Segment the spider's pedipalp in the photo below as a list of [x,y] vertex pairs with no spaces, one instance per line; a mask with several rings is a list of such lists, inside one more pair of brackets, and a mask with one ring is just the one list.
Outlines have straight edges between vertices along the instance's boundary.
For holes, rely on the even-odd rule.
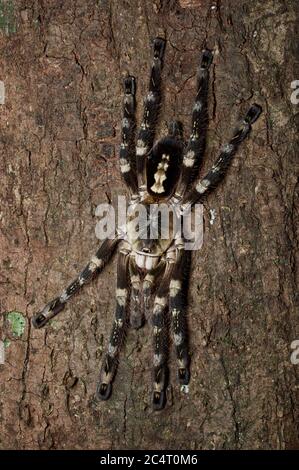
[[136,149],[136,161],[137,169],[138,187],[141,192],[145,191],[147,182],[146,179],[146,164],[147,156],[153,145],[155,134],[155,127],[158,117],[161,101],[161,75],[163,64],[163,58],[165,47],[165,40],[161,38],[155,38],[153,46],[153,60],[150,75],[148,90],[144,103],[144,111],[143,118],[138,135]]

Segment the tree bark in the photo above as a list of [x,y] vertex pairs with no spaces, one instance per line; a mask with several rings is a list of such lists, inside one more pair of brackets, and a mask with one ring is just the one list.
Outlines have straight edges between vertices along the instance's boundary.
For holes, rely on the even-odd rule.
[[[297,0],[189,1],[61,0],[42,1],[18,0],[0,3],[5,14],[0,26],[1,76],[5,86],[5,103],[1,105],[1,246],[1,339],[6,358],[1,366],[0,447],[8,449],[166,449],[275,449],[298,448],[298,365],[291,364],[291,341],[299,339],[297,278],[298,274],[298,226],[297,145],[298,105],[291,104],[292,82],[298,78],[298,4]],[[141,331],[129,331],[110,402],[98,403],[94,397],[101,357],[107,342],[114,313],[115,262],[109,265],[103,274],[70,303],[67,309],[44,330],[32,330],[30,317],[72,280],[97,247],[95,207],[101,202],[115,201],[118,194],[126,194],[117,168],[122,96],[122,77],[128,72],[138,77],[139,118],[148,76],[151,38],[166,35],[167,45],[164,72],[164,99],[159,132],[164,133],[165,123],[174,117],[182,119],[187,138],[195,90],[195,73],[202,47],[214,49],[209,99],[209,134],[204,169],[211,165],[222,143],[226,142],[237,120],[254,101],[262,105],[264,111],[249,138],[237,154],[225,180],[205,205],[205,232],[202,250],[194,253],[191,272],[188,317],[191,334],[192,376],[188,394],[182,393],[176,380],[174,353],[170,356],[171,374],[167,406],[161,413],[151,411],[151,337],[148,323]]]

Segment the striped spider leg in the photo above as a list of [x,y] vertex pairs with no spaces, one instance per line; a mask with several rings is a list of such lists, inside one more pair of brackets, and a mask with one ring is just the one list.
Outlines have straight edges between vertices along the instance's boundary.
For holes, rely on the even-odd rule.
[[105,239],[96,253],[87,265],[74,281],[57,297],[48,303],[42,310],[42,311],[36,314],[32,318],[32,323],[35,328],[42,328],[53,318],[65,308],[67,302],[86,284],[102,271],[105,266],[110,260],[120,239],[117,238],[113,239]]
[[124,79],[124,90],[125,94],[124,99],[123,116],[121,130],[120,161],[119,159],[121,173],[125,183],[132,195],[137,195],[138,190],[137,183],[135,149],[135,133],[136,125],[135,114],[136,102],[135,98],[136,90],[136,84],[135,79],[132,75]]
[[102,364],[99,381],[97,388],[97,397],[102,400],[106,400],[110,397],[112,389],[112,383],[117,369],[119,353],[124,340],[127,323],[127,317],[129,301],[129,289],[128,270],[130,249],[126,248],[126,242],[121,242],[118,258],[117,275],[116,300],[116,304],[115,317],[108,347],[105,357]]
[[146,167],[147,155],[153,146],[155,135],[155,128],[158,118],[161,101],[161,75],[163,64],[163,59],[165,48],[165,40],[161,38],[155,38],[153,45],[153,60],[151,69],[147,96],[146,97],[144,103],[144,111],[143,118],[137,138],[136,153],[137,175],[139,192],[144,193],[146,190]]
[[183,199],[183,207],[194,204],[202,200],[204,195],[206,195],[212,190],[216,188],[223,179],[233,157],[237,151],[240,145],[246,138],[249,134],[252,128],[252,124],[258,119],[262,111],[261,107],[257,104],[253,104],[248,111],[246,115],[236,128],[230,141],[223,146],[217,159],[212,167],[204,177],[196,184],[194,188],[185,195]]
[[168,338],[169,312],[171,318],[173,338],[176,349],[179,367],[178,377],[181,384],[187,385],[190,379],[189,366],[189,359],[187,335],[187,329],[185,313],[185,300],[183,294],[183,277],[184,251],[182,241],[175,244],[175,249],[172,245],[166,253],[164,271],[161,279],[155,293],[152,318],[153,330],[153,347],[154,351],[153,362],[154,367],[153,388],[153,410],[159,410],[165,407],[166,399],[166,388],[168,384],[168,368],[167,364],[168,356]]
[[131,255],[129,265],[129,271],[131,287],[130,312],[130,324],[132,328],[137,329],[141,328],[144,324],[145,318],[143,306],[140,300],[140,296],[142,285],[142,280],[140,271],[137,266],[133,255],[132,257]]
[[188,275],[190,256],[190,252],[185,251],[183,246],[181,244],[178,248],[177,259],[172,274],[169,291],[169,302],[170,318],[172,329],[173,342],[175,346],[178,365],[178,378],[181,385],[188,385],[190,378],[190,358],[188,348],[188,331],[186,313],[186,302]]
[[213,59],[212,51],[205,49],[202,54],[201,63],[198,72],[196,96],[192,112],[191,133],[184,155],[180,178],[175,191],[175,197],[181,199],[189,185],[191,184],[200,166],[205,148],[206,132],[208,121],[207,103],[208,95],[209,73],[209,69]]

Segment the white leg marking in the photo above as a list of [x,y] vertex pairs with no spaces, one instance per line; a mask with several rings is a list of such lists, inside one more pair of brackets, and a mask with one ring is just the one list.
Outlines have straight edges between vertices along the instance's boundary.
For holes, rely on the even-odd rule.
[[123,118],[122,121],[122,127],[125,128],[129,128],[130,126],[130,124],[128,118]]
[[126,304],[126,301],[128,293],[127,289],[123,289],[117,288],[116,291],[116,297],[118,305],[122,306],[123,308]]
[[195,111],[200,111],[202,108],[202,103],[200,101],[196,101],[198,102],[195,102],[193,109]]
[[183,341],[183,337],[181,333],[179,334],[174,334],[174,342],[176,346],[180,345]]
[[[97,268],[101,268],[103,265],[103,260],[95,256],[94,255],[91,259],[90,263],[91,263]],[[91,270],[91,267],[90,268]]]
[[156,98],[153,92],[152,91],[148,93],[146,99],[146,100],[150,102],[154,102],[156,99]]
[[69,296],[66,291],[67,290],[64,290],[61,295],[60,297],[60,301],[62,302],[66,302],[68,300]]
[[124,158],[121,158],[120,161],[120,167],[121,173],[126,173],[130,171],[131,169],[130,163]]
[[147,152],[147,148],[143,140],[139,139],[137,142],[136,151],[137,156],[144,156]]
[[222,151],[224,153],[230,153],[234,150],[234,146],[231,144],[227,144],[223,145],[221,152]]
[[192,167],[194,164],[195,156],[195,152],[191,150],[190,149],[184,157],[183,161],[183,165],[186,167]]
[[203,180],[196,185],[196,190],[199,194],[203,194],[207,189],[209,185],[209,181],[205,179]]
[[181,289],[181,281],[177,280],[171,280],[170,285],[170,297],[175,297],[179,290],[180,291]]
[[153,364],[155,368],[156,367],[160,365],[162,361],[162,355],[160,354],[154,354],[153,360]]

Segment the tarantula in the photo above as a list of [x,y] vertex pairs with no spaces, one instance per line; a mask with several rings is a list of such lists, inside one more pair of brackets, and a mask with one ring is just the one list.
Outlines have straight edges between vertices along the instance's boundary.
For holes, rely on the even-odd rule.
[[[33,327],[40,328],[65,308],[67,302],[84,285],[102,271],[118,245],[118,257],[115,318],[107,351],[103,361],[96,393],[98,399],[107,400],[110,396],[118,362],[118,358],[128,322],[128,314],[130,310],[131,325],[136,328],[142,327],[144,320],[144,311],[150,308],[150,301],[154,293],[152,312],[153,336],[153,409],[162,409],[165,405],[168,370],[167,365],[167,354],[168,316],[171,322],[178,364],[178,379],[181,384],[188,385],[190,378],[190,361],[187,336],[186,307],[183,285],[183,277],[187,254],[184,248],[184,239],[177,237],[171,223],[169,238],[163,239],[159,236],[154,239],[132,235],[132,218],[128,217],[124,238],[118,232],[113,239],[107,238],[78,277],[57,297],[46,305],[41,312],[33,316]],[[147,95],[145,99],[143,118],[135,146],[135,104],[136,84],[133,75],[124,79],[124,106],[121,133],[122,139],[120,147],[120,169],[125,183],[131,195],[131,206],[139,204],[148,209],[151,204],[163,201],[175,210],[178,218],[182,217],[186,209],[202,202],[204,197],[222,180],[232,158],[241,143],[249,134],[252,125],[258,118],[261,112],[261,106],[253,104],[234,132],[230,141],[223,146],[215,163],[205,176],[197,181],[197,175],[204,151],[207,122],[207,105],[209,70],[213,57],[212,52],[207,49],[203,51],[198,72],[197,90],[192,115],[192,131],[187,145],[183,144],[182,125],[176,120],[169,125],[169,134],[155,143],[155,129],[161,103],[161,76],[165,46],[165,40],[157,37],[153,42],[153,58]],[[149,225],[157,223],[157,217],[153,220],[149,220]]]

